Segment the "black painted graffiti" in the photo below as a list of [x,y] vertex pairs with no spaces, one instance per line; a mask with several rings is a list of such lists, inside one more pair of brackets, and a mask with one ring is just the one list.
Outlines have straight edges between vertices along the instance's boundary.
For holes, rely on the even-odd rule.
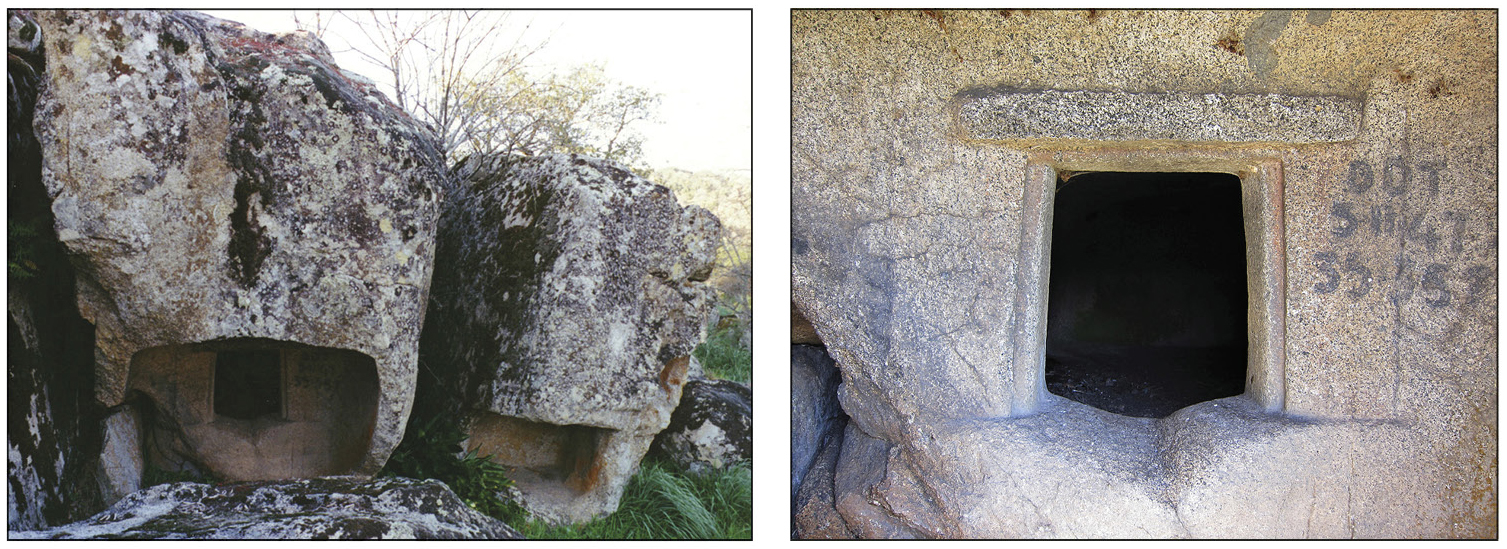
[[1421,272],[1409,258],[1398,258],[1395,267],[1395,277],[1397,281],[1389,298],[1394,305],[1400,306],[1408,301],[1417,293],[1426,305],[1435,308],[1441,308],[1449,305],[1452,295],[1445,284],[1444,276],[1447,272],[1448,266],[1436,262],[1424,266]]
[[1362,160],[1355,160],[1350,163],[1349,168],[1349,174],[1347,182],[1349,191],[1356,194],[1362,194],[1369,190],[1374,183],[1373,171],[1370,164]]
[[1466,277],[1468,281],[1468,292],[1469,298],[1466,304],[1471,305],[1476,303],[1489,292],[1495,291],[1496,273],[1486,265],[1474,265],[1466,269]]
[[[1477,264],[1464,267],[1452,274],[1450,266],[1440,263],[1419,265],[1404,256],[1396,260],[1391,294],[1387,296],[1394,305],[1401,305],[1416,296],[1428,307],[1441,308],[1448,306],[1457,297],[1449,288],[1449,280],[1462,280],[1466,288],[1463,298],[1463,304],[1475,304],[1492,290],[1494,275],[1489,267]],[[1341,263],[1336,253],[1324,251],[1314,253],[1314,265],[1322,279],[1312,287],[1317,294],[1331,294],[1346,286],[1345,295],[1355,301],[1369,294],[1377,282],[1384,282],[1388,279],[1375,277],[1371,270],[1361,262],[1361,256],[1356,252],[1349,252]]]
[[1431,307],[1440,308],[1448,305],[1452,296],[1445,284],[1444,275],[1447,271],[1447,266],[1438,263],[1428,265],[1424,272],[1420,285],[1423,295],[1424,302]]
[[1408,241],[1422,244],[1432,253],[1449,238],[1451,251],[1458,253],[1464,248],[1462,240],[1465,236],[1465,217],[1453,211],[1442,212],[1442,216],[1451,226],[1451,235],[1441,235],[1436,225],[1428,222],[1426,212],[1409,217],[1390,204],[1372,205],[1368,208],[1347,202],[1334,202],[1330,214],[1334,221],[1330,232],[1338,239],[1347,239],[1358,233],[1391,237],[1400,234]]
[[[1412,169],[1401,156],[1393,156],[1384,161],[1382,186],[1387,195],[1395,197],[1405,194],[1413,184],[1414,175]],[[1373,167],[1366,161],[1358,159],[1350,163],[1346,189],[1355,194],[1364,194],[1376,184]],[[1422,163],[1417,166],[1419,172],[1426,174],[1422,182],[1431,197],[1438,194],[1442,166],[1432,163]]]
[[[1378,186],[1376,169],[1363,159],[1349,163],[1345,190],[1357,200],[1369,196],[1392,202],[1365,204],[1350,200],[1335,201],[1331,207],[1331,234],[1341,242],[1359,235],[1370,237],[1401,237],[1403,242],[1420,244],[1431,256],[1446,251],[1456,256],[1464,252],[1468,217],[1452,210],[1431,217],[1427,211],[1409,216],[1395,199],[1408,200],[1403,195],[1431,199],[1439,193],[1441,165],[1425,162],[1412,167],[1400,156],[1392,156],[1383,163]],[[1373,272],[1359,252],[1347,252],[1342,260],[1335,251],[1318,251],[1312,258],[1320,279],[1312,288],[1315,293],[1330,294],[1345,288],[1344,294],[1353,301],[1361,299],[1390,279],[1391,283],[1387,299],[1399,306],[1416,297],[1426,306],[1437,309],[1454,303],[1474,304],[1494,289],[1495,272],[1487,265],[1453,265],[1437,262],[1419,264],[1399,252],[1390,271]],[[1450,281],[1458,281],[1452,293]]]
[[1332,293],[1338,289],[1343,278],[1337,267],[1342,268],[1345,273],[1353,275],[1348,277],[1355,281],[1355,285],[1345,293],[1353,299],[1359,299],[1370,292],[1373,282],[1373,278],[1370,269],[1361,264],[1358,253],[1350,251],[1342,265],[1338,265],[1338,258],[1334,252],[1319,252],[1315,254],[1316,267],[1326,279],[1313,286],[1316,292],[1322,294]]
[[1353,274],[1355,279],[1360,281],[1360,285],[1353,289],[1347,291],[1347,295],[1353,299],[1358,299],[1369,293],[1372,283],[1372,278],[1371,271],[1359,262],[1357,252],[1351,252],[1346,256],[1345,267],[1344,265],[1345,272]]
[[1315,255],[1316,267],[1322,276],[1326,277],[1326,280],[1319,282],[1313,287],[1314,291],[1320,294],[1330,294],[1337,290],[1341,281],[1341,275],[1335,270],[1336,257],[1333,252],[1317,252]]

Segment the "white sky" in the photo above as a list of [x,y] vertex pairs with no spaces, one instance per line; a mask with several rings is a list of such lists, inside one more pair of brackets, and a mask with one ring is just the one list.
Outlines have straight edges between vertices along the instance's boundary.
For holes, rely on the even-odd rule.
[[[517,11],[510,18],[511,25],[529,24],[528,42],[549,36],[548,45],[530,60],[530,65],[566,68],[587,63],[602,63],[609,78],[663,94],[655,121],[638,124],[637,129],[645,137],[644,152],[647,162],[656,168],[675,167],[691,170],[751,170],[751,126],[752,108],[751,65],[752,15],[747,11],[629,10],[559,10],[555,11]],[[282,32],[295,29],[291,12],[283,10],[207,10],[213,16],[236,21],[267,32]],[[335,55],[342,68],[364,74],[378,83],[385,81],[351,55]],[[323,37],[333,52],[347,49],[333,29]],[[515,35],[497,38],[511,42]]]

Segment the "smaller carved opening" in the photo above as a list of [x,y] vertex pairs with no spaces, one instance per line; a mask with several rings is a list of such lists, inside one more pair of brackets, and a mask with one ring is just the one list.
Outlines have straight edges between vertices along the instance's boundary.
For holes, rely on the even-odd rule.
[[479,413],[471,419],[469,432],[470,438],[469,447],[482,455],[489,455],[493,461],[510,468],[512,477],[518,484],[547,490],[565,488],[577,494],[591,491],[600,483],[602,471],[599,457],[601,446],[610,434],[611,430],[580,425],[558,425],[532,421],[490,413]]
[[216,354],[214,381],[213,409],[215,414],[236,419],[249,420],[269,416],[278,417],[282,415],[282,366],[280,354],[277,350],[263,350],[221,351]]

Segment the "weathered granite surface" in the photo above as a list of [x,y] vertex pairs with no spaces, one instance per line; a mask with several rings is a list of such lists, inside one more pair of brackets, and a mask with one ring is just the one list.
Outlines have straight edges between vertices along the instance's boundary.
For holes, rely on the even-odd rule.
[[819,334],[816,333],[814,328],[809,321],[804,318],[796,307],[792,303],[791,312],[791,343],[794,345],[822,345]]
[[273,539],[281,540],[374,539],[522,539],[521,535],[506,524],[470,508],[443,483],[391,477],[372,480],[355,477],[327,477],[301,480],[210,485],[186,482],[158,485],[136,492],[88,520],[40,531],[8,532],[12,539]]
[[[1029,537],[1414,537],[1491,538],[1497,536],[1497,270],[1497,19],[1492,11],[925,11],[798,11],[792,15],[792,294],[843,372],[840,399],[855,429],[891,448],[883,460],[861,438],[845,438],[836,488],[837,509],[860,536]],[[1282,226],[1256,267],[1281,271],[1279,280],[1251,275],[1253,296],[1272,289],[1280,296],[1276,317],[1250,315],[1264,326],[1283,321],[1273,393],[1206,401],[1159,420],[1120,417],[1046,394],[1034,350],[1018,348],[1014,327],[1040,302],[1017,292],[1050,247],[1050,184],[1034,196],[1025,185],[1033,172],[1058,181],[1077,171],[1206,171],[1238,174],[1246,187],[1247,228],[1258,200],[1249,183],[1258,168],[1279,199]],[[1197,142],[1101,135],[980,140],[961,125],[954,109],[960,93],[980,89],[1045,90],[1067,93],[1313,97],[1339,97],[1362,104],[1361,126],[1353,139],[1241,142],[1218,136]],[[1194,136],[1221,118],[1202,115],[1168,136]],[[1044,235],[1047,249],[1030,249],[1028,235]]]
[[513,468],[525,508],[551,522],[580,522],[615,510],[622,490],[654,438],[668,423],[688,377],[699,374],[700,366],[691,355],[713,317],[713,289],[705,283],[713,266],[719,223],[706,209],[678,204],[672,192],[607,161],[572,154],[541,157],[472,159],[457,168],[459,176],[445,203],[432,304],[424,330],[425,365],[435,370],[436,393],[451,400],[426,413],[468,415],[473,447]]
[[[353,351],[375,362],[375,412],[366,449],[342,470],[318,473],[374,473],[400,439],[413,392],[419,326],[424,314],[444,167],[430,131],[390,103],[368,83],[356,82],[336,67],[322,43],[306,34],[270,35],[196,13],[147,11],[35,11],[46,56],[45,86],[36,107],[36,129],[42,152],[42,176],[52,200],[55,229],[78,273],[78,308],[96,328],[95,396],[109,407],[123,402],[141,350],[224,340],[286,342]],[[169,382],[142,387],[163,410],[179,415],[184,403],[170,402],[182,388]],[[178,418],[184,424],[204,419]]]

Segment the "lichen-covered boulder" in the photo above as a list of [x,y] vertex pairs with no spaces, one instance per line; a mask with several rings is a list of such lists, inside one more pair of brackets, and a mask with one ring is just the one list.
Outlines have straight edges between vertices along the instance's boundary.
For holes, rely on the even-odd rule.
[[651,450],[654,454],[663,456],[694,473],[723,468],[736,463],[752,459],[752,392],[749,386],[728,380],[695,379],[685,384],[680,402],[671,417],[669,425],[656,436]]
[[157,485],[130,495],[91,519],[47,530],[9,533],[11,539],[522,539],[521,534],[502,522],[471,509],[440,481],[388,477],[369,481],[356,477],[326,477],[291,481],[211,485],[187,482]]
[[187,460],[228,479],[268,479],[375,472],[398,442],[411,405],[418,341],[427,296],[444,165],[431,132],[376,92],[335,67],[325,46],[306,33],[273,36],[197,13],[148,11],[36,11],[47,66],[36,110],[36,131],[57,234],[78,272],[78,308],[95,327],[95,397],[108,407],[139,393],[187,439],[191,456],[146,456],[151,463]]
[[537,516],[553,522],[579,522],[614,511],[624,486],[679,401],[684,381],[701,368],[691,355],[712,319],[713,290],[708,284],[720,222],[703,208],[679,205],[670,190],[634,175],[616,163],[574,155],[544,157],[471,159],[458,168],[460,185],[447,193],[431,308],[424,329],[424,366],[435,370],[434,398],[419,397],[420,405],[440,405],[424,414],[468,415],[471,446],[512,468],[522,504]]

